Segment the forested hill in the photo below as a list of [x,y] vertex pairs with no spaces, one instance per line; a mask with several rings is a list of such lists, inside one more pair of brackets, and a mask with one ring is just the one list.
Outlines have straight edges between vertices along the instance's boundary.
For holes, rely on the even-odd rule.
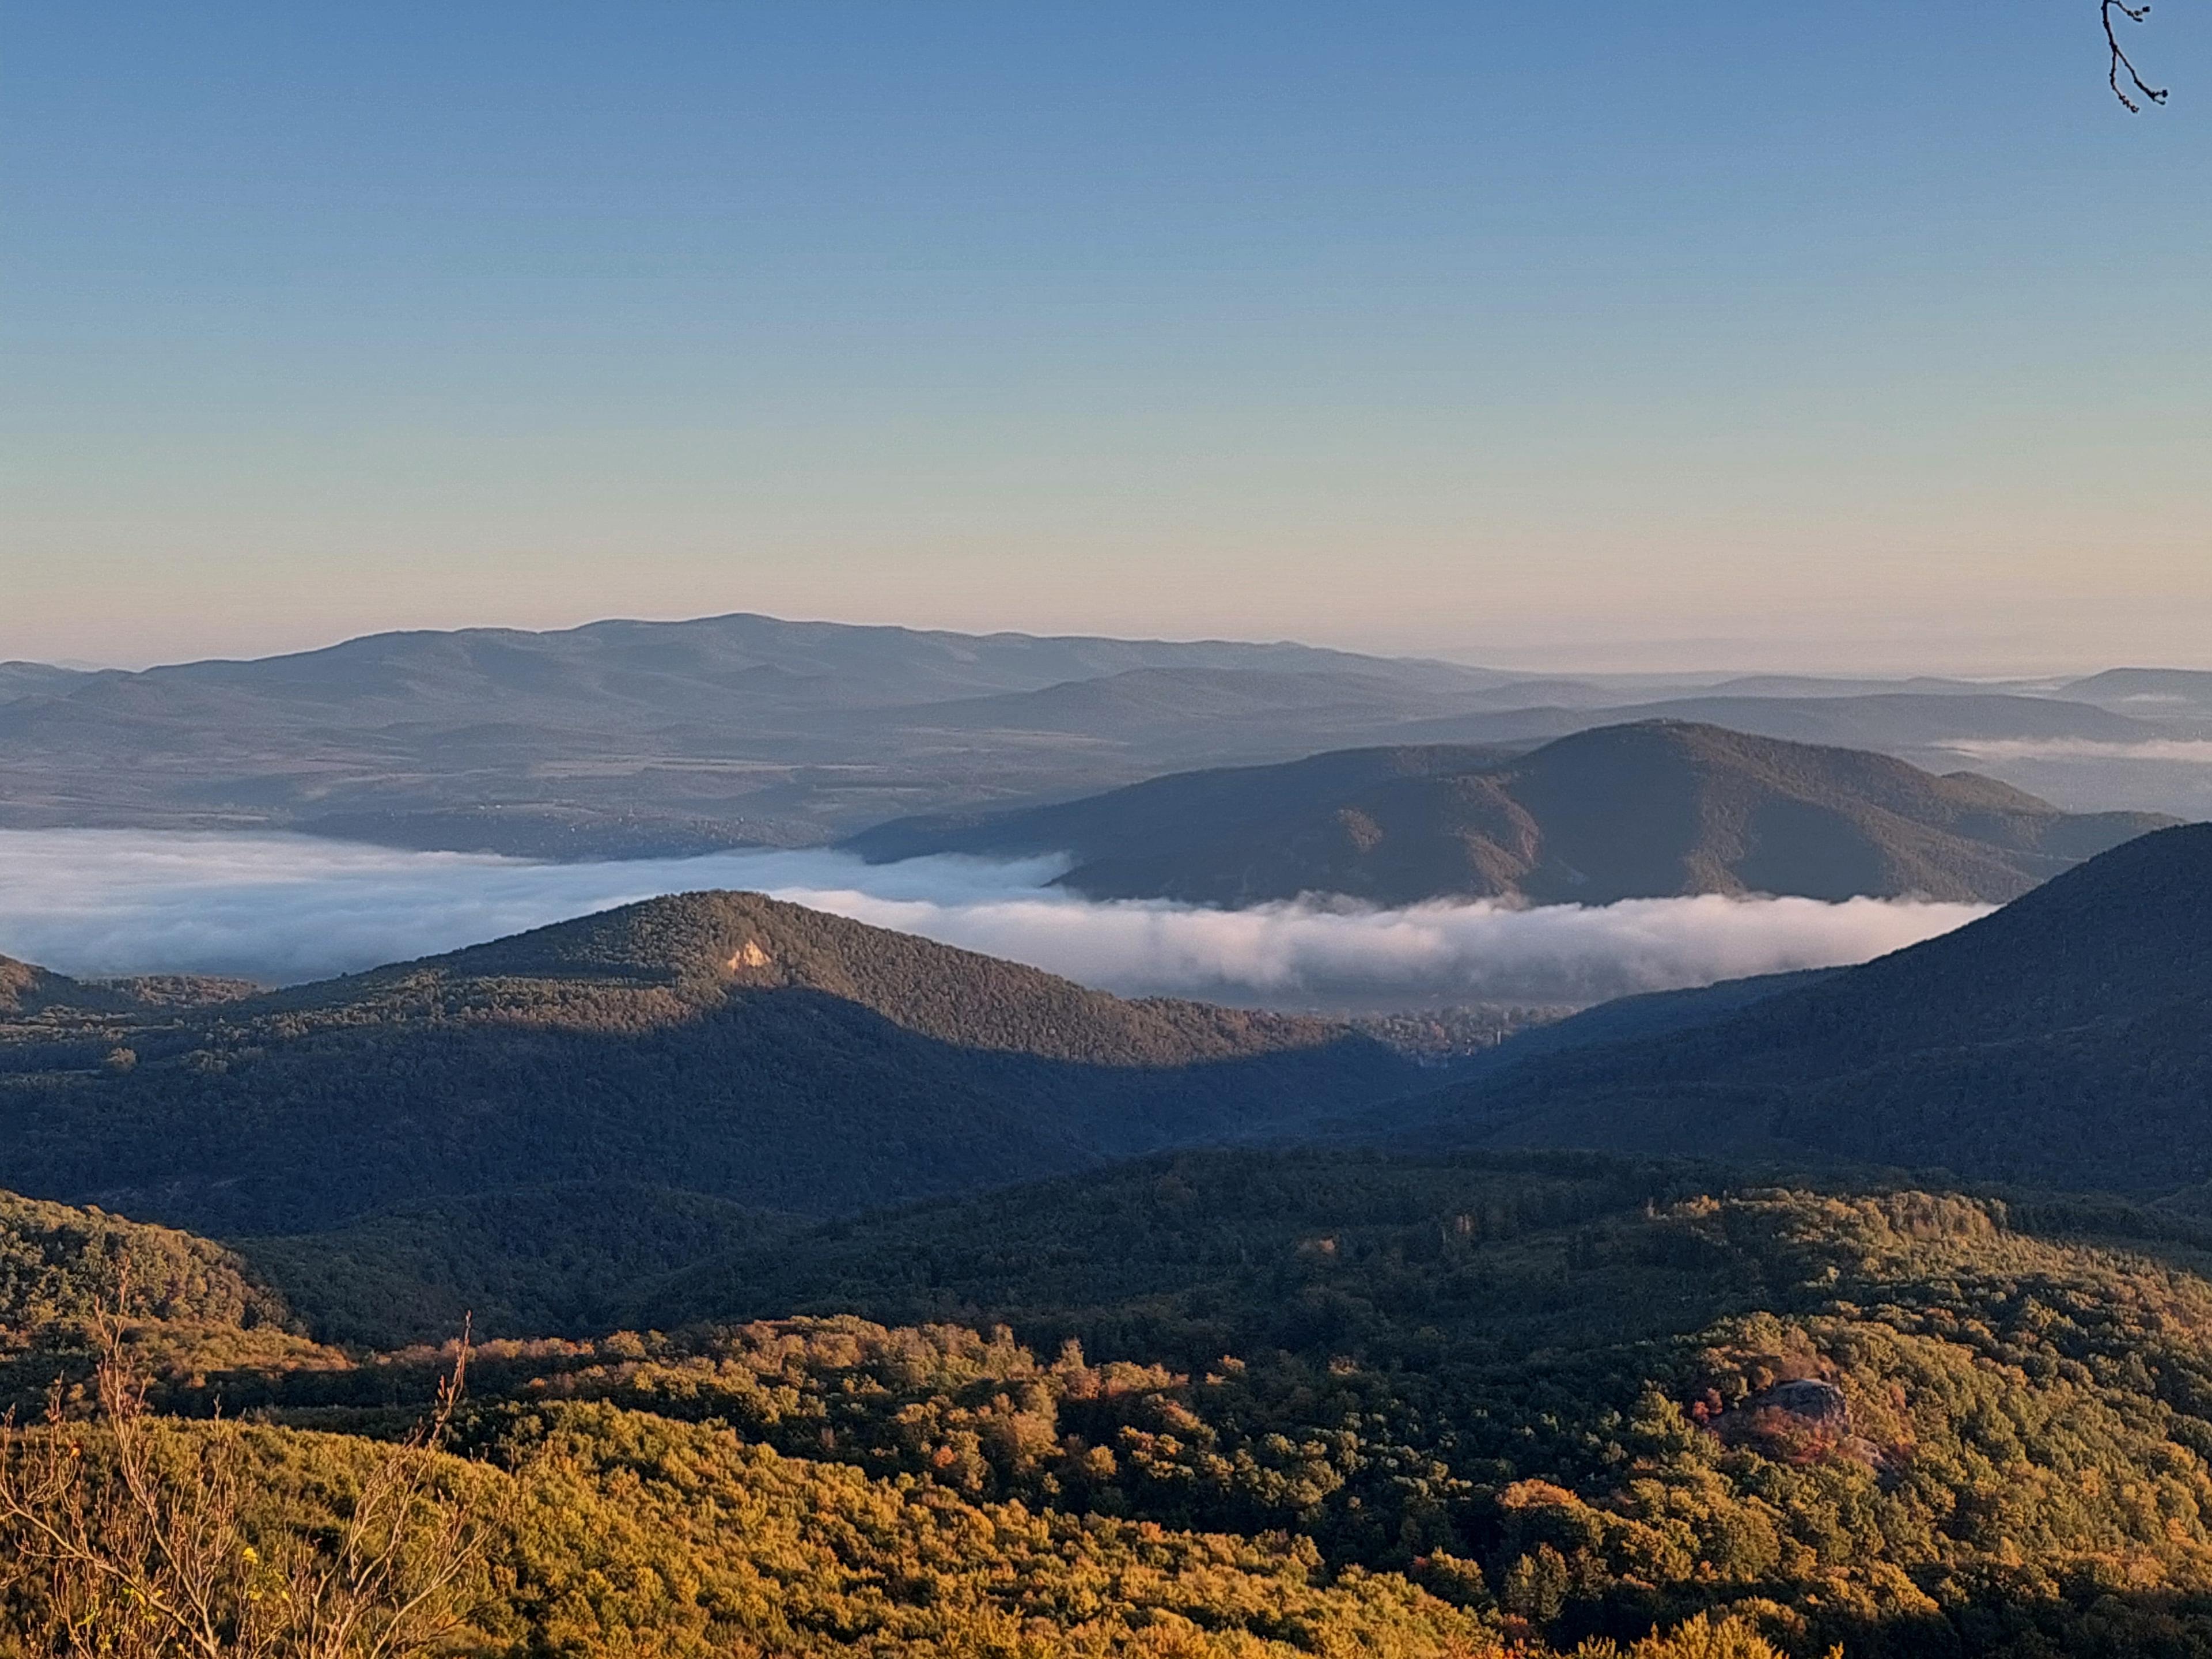
[[62,1006],[88,1010],[110,1011],[127,1006],[129,1000],[106,988],[64,976],[11,957],[0,955],[0,1016],[33,1015],[49,1006]]
[[159,1009],[200,1006],[242,999],[260,988],[246,981],[200,975],[151,975],[99,981],[77,980],[9,957],[0,956],[0,1020],[33,1016],[51,1009],[110,1013],[148,1013]]
[[[956,1419],[897,1392],[920,1356],[847,1329],[848,1370],[800,1389],[819,1402],[794,1420],[785,1394],[798,1334],[758,1327],[742,1334],[760,1389],[677,1354],[577,1387],[840,1444],[865,1468],[919,1468],[927,1452],[866,1424],[851,1402],[882,1389],[881,1419],[974,1431],[970,1480],[1178,1524],[1304,1535],[1332,1563],[1406,1566],[1431,1585],[1448,1580],[1553,1634],[1630,1631],[1698,1608],[1754,1607],[1802,1655],[1841,1639],[1850,1654],[2203,1654],[2211,1638],[2212,1289],[2149,1257],[2163,1224],[2150,1213],[2023,1207],[1925,1192],[1733,1188],[1685,1167],[1571,1157],[1367,1161],[1345,1156],[1197,1154],[902,1214],[750,1254],[672,1286],[657,1316],[719,1291],[722,1312],[854,1310],[886,1322],[1006,1323],[1037,1360],[1027,1392],[1001,1366],[995,1420],[974,1385],[975,1416]],[[1052,1434],[1015,1432],[1014,1412],[1056,1415]]]
[[1832,1158],[2068,1186],[2162,1191],[2212,1177],[2212,824],[2167,829],[2119,847],[1958,932],[1755,1003],[1736,1014],[1677,1034],[1554,1055],[1384,1115],[1401,1133],[1430,1139]]
[[589,1181],[681,1188],[750,1206],[827,1215],[913,1196],[975,1188],[1194,1140],[1274,1132],[1416,1087],[1430,1076],[1376,1042],[1321,1022],[1164,1001],[1126,1002],[1040,972],[746,894],[699,894],[653,901],[448,956],[205,1008],[50,1010],[0,1030],[0,1186],[221,1233],[315,1231],[388,1207],[441,1198]]
[[234,1249],[191,1234],[0,1191],[0,1413],[34,1418],[56,1373],[82,1373],[83,1355],[100,1317],[118,1322],[137,1360],[166,1380],[199,1377],[216,1370],[289,1370],[328,1367],[340,1357],[308,1340],[286,1298]]
[[[1744,1621],[1723,1639],[1686,1638],[1668,1659],[1939,1654],[2014,1659],[2212,1652],[2212,1289],[2199,1274],[2212,1229],[2184,1215],[2106,1201],[2024,1200],[1857,1183],[1750,1185],[1685,1164],[1560,1154],[1425,1158],[1244,1151],[1183,1153],[746,1244],[640,1298],[651,1325],[480,1347],[456,1447],[481,1459],[429,1488],[428,1510],[477,1490],[486,1559],[462,1650],[501,1655],[1090,1655],[1139,1659],[1531,1659],[1707,1615]],[[180,1412],[251,1412],[244,1434],[175,1425],[173,1446],[234,1443],[270,1533],[330,1535],[326,1499],[423,1401],[447,1359],[435,1349],[339,1355],[295,1347],[172,1367],[161,1396]],[[69,1333],[21,1330],[49,1366],[70,1362]],[[39,1606],[30,1594],[0,1602],[0,1647]]]
[[246,1328],[266,1325],[286,1328],[295,1322],[282,1297],[259,1279],[231,1249],[191,1234],[0,1192],[0,1334],[83,1322],[102,1309],[130,1317]]
[[1108,1066],[1169,1067],[1328,1045],[1346,1040],[1346,1029],[1321,1020],[1164,999],[1124,1000],[1035,969],[746,892],[702,892],[657,898],[448,954],[276,994],[258,1006],[303,1012],[374,1009],[399,1018],[467,1018],[617,1032],[688,1018],[764,991],[804,991],[836,999],[917,1034],[960,1046]]
[[2069,814],[2009,787],[1966,773],[1937,776],[1884,755],[1780,741],[1683,721],[1653,720],[1575,733],[1522,757],[1449,745],[1344,750],[1282,765],[1173,775],[1083,800],[992,817],[900,820],[865,833],[848,844],[878,862],[930,853],[1072,854],[1065,884],[1091,896],[1243,904],[1328,891],[1389,904],[1447,896],[1516,897],[1547,903],[1711,893],[1769,892],[1836,900],[1856,895],[2001,902],[2114,844],[2172,821],[2142,813]]

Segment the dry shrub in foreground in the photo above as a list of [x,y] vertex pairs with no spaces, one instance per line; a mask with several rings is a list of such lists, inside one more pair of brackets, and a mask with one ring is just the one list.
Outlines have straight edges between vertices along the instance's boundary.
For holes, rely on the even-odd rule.
[[464,1341],[429,1419],[398,1443],[378,1443],[319,1522],[271,1517],[252,1429],[236,1422],[185,1423],[148,1412],[145,1378],[128,1358],[115,1317],[100,1318],[95,1412],[88,1421],[70,1419],[58,1384],[41,1425],[0,1424],[0,1652],[112,1659],[401,1659],[443,1650],[466,1620],[465,1592],[483,1553],[483,1517],[440,1478],[440,1453],[459,1400],[468,1348]]

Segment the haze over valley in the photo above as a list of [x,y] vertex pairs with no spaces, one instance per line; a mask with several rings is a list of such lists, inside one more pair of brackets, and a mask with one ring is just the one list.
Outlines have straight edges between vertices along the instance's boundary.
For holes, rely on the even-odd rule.
[[607,623],[549,635],[495,629],[373,636],[297,656],[99,673],[0,664],[0,824],[293,830],[392,845],[550,857],[665,855],[738,845],[803,845],[836,839],[899,816],[1060,799],[1193,767],[1293,760],[1324,749],[1449,743],[1523,750],[1577,730],[1664,718],[1761,735],[1887,753],[1938,773],[1971,767],[2075,811],[2157,811],[2188,817],[2212,809],[2211,702],[2206,675],[2149,672],[1996,687],[1975,683],[1677,677],[1661,694],[1648,680],[1532,678],[1438,661],[1387,659],[1295,646],[963,635],[734,616],[677,623]]
[[[2136,809],[2071,813],[1960,769],[1946,748],[1995,731],[2069,734],[2001,741],[2104,743],[2145,721],[2117,709],[2155,696],[2160,731],[2197,731],[2201,676],[2105,676],[2078,702],[2060,687],[1996,694],[1963,684],[1723,680],[1725,695],[1612,706],[1617,688],[1290,647],[957,636],[732,617],[684,624],[609,624],[555,636],[486,631],[365,640],[305,657],[119,674],[11,668],[0,708],[0,772],[9,778],[0,911],[16,952],[82,974],[191,970],[288,983],[453,947],[651,893],[749,886],[1067,974],[1100,988],[1311,1009],[1524,1001],[1559,1004],[1865,958],[1955,925],[2116,840],[2172,818]],[[1427,728],[1418,716],[1494,726],[1496,743],[1312,750]],[[2185,800],[2157,782],[2164,760],[2119,795]],[[1867,750],[1803,743],[1867,732]],[[1246,767],[1170,776],[1191,760]],[[1139,776],[1126,796],[1085,792]]]

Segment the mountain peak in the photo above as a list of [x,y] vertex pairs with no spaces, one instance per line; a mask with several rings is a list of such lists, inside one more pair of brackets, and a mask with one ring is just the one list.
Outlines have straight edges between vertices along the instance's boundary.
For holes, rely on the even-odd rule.
[[1168,898],[1234,906],[1327,891],[1382,904],[1483,897],[1582,903],[1701,894],[1768,893],[1836,900],[1860,896],[2001,902],[2118,842],[2172,821],[2149,814],[2072,815],[2004,784],[1968,774],[1938,777],[1891,756],[1753,735],[1705,722],[1660,717],[1577,732],[1523,754],[1437,746],[1345,750],[1282,764],[1173,775],[1085,799],[979,819],[899,821],[848,843],[871,859],[938,853],[1071,854],[1066,884],[1097,898]]
[[733,980],[756,983],[789,982],[814,983],[812,951],[797,948],[800,934],[819,942],[821,914],[749,891],[702,890],[653,897],[432,958],[427,964],[454,976],[609,979],[645,984],[717,985]]
[[[1279,1132],[1322,1113],[1404,1093],[1424,1080],[1413,1062],[1339,1024],[1164,1000],[1125,1000],[1031,969],[746,892],[707,891],[655,898],[472,948],[201,1011],[137,1008],[145,1019],[84,1022],[79,1041],[126,1042],[138,1057],[134,1067],[58,1073],[37,1088],[0,1086],[0,1138],[19,1188],[241,1233],[289,1230],[423,1197],[554,1182],[645,1180],[763,1206],[824,1213],[1077,1168],[1097,1159],[1200,1139]],[[0,1043],[0,1085],[32,1048]]]
[[1162,999],[1125,1000],[1038,969],[744,890],[705,890],[655,897],[450,953],[281,994],[293,1006],[333,1009],[368,1001],[483,1018],[601,1030],[655,1028],[696,1018],[754,994],[807,991],[860,1006],[909,1031],[957,1045],[1089,1064],[1178,1066],[1364,1041],[1330,1021]]

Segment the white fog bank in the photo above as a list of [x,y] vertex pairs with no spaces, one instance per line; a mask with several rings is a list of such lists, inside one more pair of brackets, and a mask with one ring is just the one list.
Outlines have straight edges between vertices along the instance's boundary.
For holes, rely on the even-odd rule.
[[290,983],[434,953],[659,894],[710,888],[743,888],[1030,964],[1124,994],[1178,994],[1290,1006],[1475,1001],[1583,1001],[1755,974],[1859,962],[1950,930],[1985,913],[1986,907],[1876,900],[1680,898],[1520,908],[1485,902],[1438,902],[1385,911],[1298,902],[1228,912],[1152,902],[1090,902],[1050,889],[1058,863],[933,858],[875,866],[829,850],[726,853],[689,859],[569,864],[387,849],[289,836],[193,835],[112,830],[0,831],[0,952],[76,975],[200,971]]

